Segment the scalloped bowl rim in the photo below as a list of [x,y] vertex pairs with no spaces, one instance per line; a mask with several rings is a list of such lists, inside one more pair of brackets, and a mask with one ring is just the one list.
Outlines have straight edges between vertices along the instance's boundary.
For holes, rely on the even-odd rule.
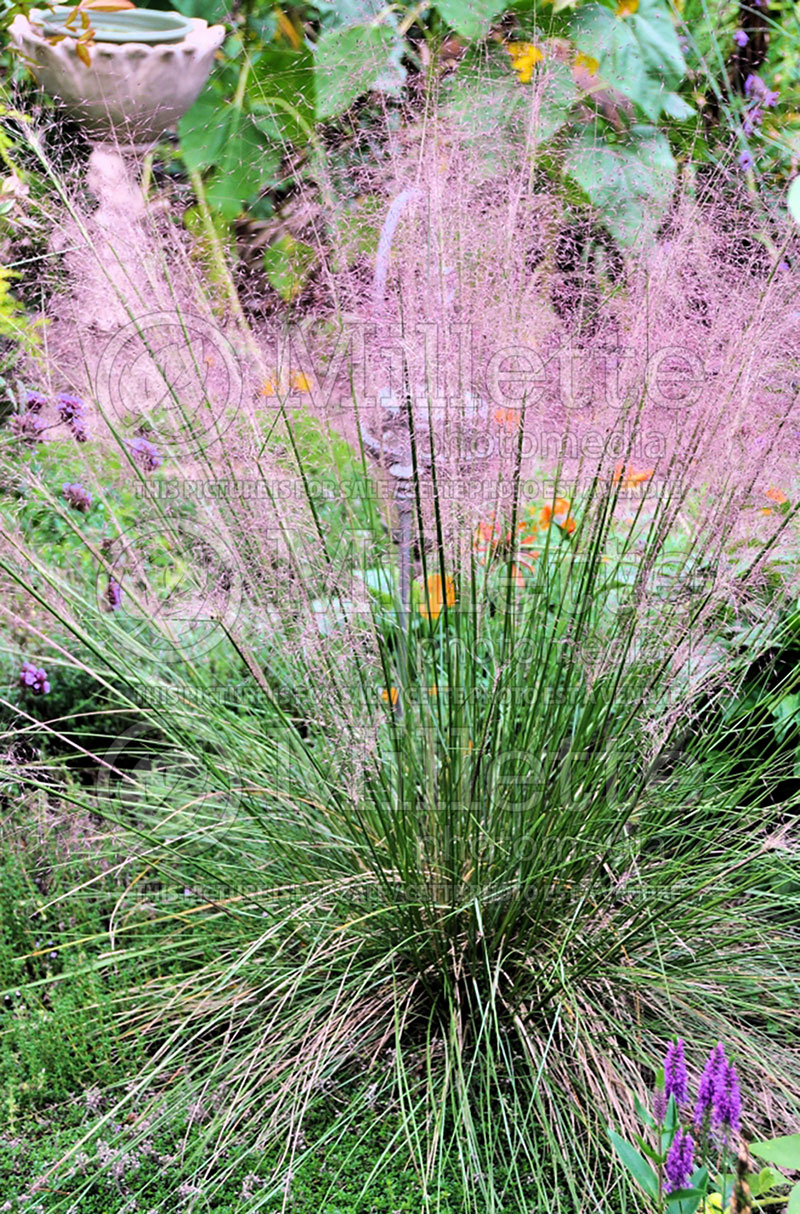
[[[173,10],[164,11],[135,8],[119,10],[113,13],[85,10],[95,31],[93,42],[120,44],[135,42],[146,45],[166,44],[181,41],[191,33],[193,28],[192,19]],[[58,5],[51,11],[39,10],[37,23],[41,26],[46,37],[62,35],[76,39],[81,32],[79,28],[74,32],[65,28],[66,16],[75,10],[76,6]],[[120,19],[123,26],[132,15],[138,21],[131,30],[103,30],[106,19],[111,18],[113,23]],[[153,28],[161,23],[161,29]]]

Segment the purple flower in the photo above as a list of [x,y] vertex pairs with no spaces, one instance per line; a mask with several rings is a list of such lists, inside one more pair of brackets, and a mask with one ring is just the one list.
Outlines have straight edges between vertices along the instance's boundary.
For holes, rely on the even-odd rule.
[[64,498],[70,506],[80,511],[84,512],[88,511],[92,504],[93,499],[91,493],[87,490],[79,483],[65,483],[62,488]]
[[724,1048],[721,1043],[717,1043],[709,1055],[699,1083],[698,1094],[694,1115],[694,1124],[697,1129],[701,1128],[706,1120],[711,1116],[715,1101],[715,1097],[719,1077],[723,1074],[727,1065]]
[[733,38],[738,47],[743,48],[749,41],[749,36],[743,29],[737,29],[734,33]]
[[85,416],[86,408],[84,402],[76,396],[66,393],[60,393],[57,398],[57,404],[59,416],[62,422],[68,424],[75,440],[82,443],[87,441],[89,436],[86,427]]
[[754,159],[750,152],[745,150],[739,155],[738,160],[739,167],[744,171],[752,169],[754,164]]
[[108,583],[105,595],[106,600],[111,610],[115,611],[119,609],[121,605],[122,589],[119,583],[113,577],[109,577]]
[[60,393],[57,397],[57,406],[60,419],[64,422],[69,423],[84,416],[85,412],[85,403],[78,397],[68,393]]
[[29,412],[38,413],[48,402],[48,398],[44,394],[30,390],[26,394],[26,401]]
[[693,1168],[693,1161],[694,1141],[688,1133],[678,1130],[674,1138],[666,1159],[665,1170],[665,1183],[664,1188],[667,1193],[689,1187]]
[[160,467],[163,461],[156,447],[143,437],[138,437],[129,441],[127,445],[137,461],[145,471],[154,471]]
[[741,1109],[741,1098],[738,1080],[734,1064],[726,1062],[724,1068],[719,1070],[715,1079],[714,1102],[712,1113],[712,1124],[715,1130],[721,1131],[721,1137],[723,1144],[727,1141],[729,1134],[738,1132]]
[[30,444],[38,443],[41,439],[43,430],[45,426],[43,421],[35,411],[21,414],[17,414],[11,417],[10,426],[13,434],[18,438]]
[[24,662],[19,675],[19,683],[22,688],[31,690],[36,695],[44,695],[49,693],[51,688],[44,668],[37,668],[33,663]]
[[750,112],[745,115],[743,126],[743,130],[746,137],[750,137],[761,123],[763,118],[763,112],[760,107],[756,106]]
[[779,99],[779,91],[768,89],[762,78],[758,74],[750,73],[745,80],[745,95],[749,97],[755,97],[763,105],[768,108],[774,107],[777,103]]
[[655,1120],[659,1125],[663,1123],[666,1115],[667,1105],[667,1098],[663,1090],[656,1090],[653,1103],[653,1112]]
[[667,1101],[672,1094],[677,1105],[681,1105],[686,1102],[688,1094],[688,1079],[684,1055],[684,1044],[682,1039],[678,1038],[675,1042],[670,1044],[667,1050],[664,1061],[664,1093]]

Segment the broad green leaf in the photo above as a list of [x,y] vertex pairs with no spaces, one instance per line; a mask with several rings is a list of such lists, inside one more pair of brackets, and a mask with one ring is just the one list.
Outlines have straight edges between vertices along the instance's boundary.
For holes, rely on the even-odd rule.
[[786,1214],[800,1214],[800,1182],[794,1186],[789,1195],[787,1210]]
[[381,74],[386,71],[396,40],[394,31],[386,27],[351,26],[327,31],[320,37],[315,49],[316,112],[318,121],[325,121],[347,110],[360,95],[376,87]]
[[684,1206],[688,1214],[689,1210],[692,1214],[696,1211],[699,1201],[705,1196],[705,1191],[701,1189],[683,1189],[673,1191],[665,1196],[665,1201],[667,1206],[679,1205],[680,1214],[684,1214]]
[[697,111],[692,107],[678,94],[674,92],[669,92],[664,96],[662,106],[663,112],[672,118],[678,121],[683,121],[695,115]]
[[630,247],[639,240],[650,243],[668,207],[676,179],[676,165],[666,137],[654,127],[638,126],[613,143],[595,136],[587,129],[571,143],[564,172],[582,188],[588,198],[599,210],[610,232],[621,245]]
[[280,238],[267,248],[263,256],[263,265],[269,282],[285,301],[289,302],[295,299],[303,290],[316,258],[316,251],[310,246],[286,234]]
[[200,18],[211,24],[224,22],[229,12],[229,7],[225,0],[173,0],[173,6],[175,10],[190,18]]
[[658,1192],[657,1177],[653,1170],[633,1146],[609,1128],[608,1133],[612,1144],[619,1157],[631,1175],[648,1195],[655,1198]]
[[223,98],[212,85],[203,91],[189,111],[178,123],[182,159],[190,171],[202,171],[212,167],[216,164],[229,134],[231,121],[235,116],[235,111],[226,108]]
[[752,1143],[750,1147],[752,1154],[777,1166],[793,1170],[800,1170],[800,1133],[792,1135],[780,1137],[770,1140]]
[[800,175],[794,179],[789,188],[787,196],[787,204],[789,212],[797,223],[800,224]]
[[486,35],[494,18],[498,16],[506,7],[505,0],[437,0],[436,7],[444,19],[456,32],[469,39],[478,39]]
[[281,153],[266,146],[264,139],[247,115],[243,115],[237,127],[228,140],[217,162],[217,168],[207,189],[208,204],[219,210],[225,219],[233,220],[242,212],[244,203],[253,195],[274,180],[280,165]]
[[247,92],[248,104],[257,126],[271,141],[282,145],[293,144],[301,146],[307,142],[309,129],[313,127],[315,116],[314,60],[311,50],[305,46],[298,51],[269,45],[263,50],[254,64],[248,82]]
[[679,110],[673,117],[688,117],[684,103],[671,92],[685,74],[686,66],[669,12],[661,0],[641,0],[637,11],[629,17],[618,18],[611,9],[597,3],[584,4],[574,15],[570,24],[571,34],[578,50],[599,62],[599,77],[634,102],[652,122],[657,120],[663,110]]

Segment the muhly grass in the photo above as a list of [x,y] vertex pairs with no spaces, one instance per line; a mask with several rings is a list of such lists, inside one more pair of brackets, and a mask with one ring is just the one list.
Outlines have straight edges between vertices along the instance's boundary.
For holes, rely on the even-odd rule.
[[[98,697],[87,713],[48,714],[48,695],[7,703],[16,731],[42,742],[45,758],[25,768],[29,786],[48,787],[62,763],[61,805],[104,817],[126,841],[128,882],[107,930],[112,957],[138,959],[142,981],[114,997],[115,1030],[144,1044],[148,1060],[131,1087],[67,1152],[64,1167],[147,1093],[125,1135],[132,1147],[200,1102],[209,1114],[185,1142],[170,1201],[223,1187],[235,1156],[272,1159],[268,1184],[249,1198],[248,1210],[291,1201],[291,1179],[312,1149],[302,1130],[323,1098],[336,1110],[322,1135],[346,1142],[369,1108],[398,1127],[363,1186],[379,1186],[382,1167],[402,1153],[428,1210],[443,1205],[446,1176],[459,1175],[467,1211],[630,1209],[630,1190],[611,1166],[605,1123],[634,1131],[630,1091],[644,1097],[642,1067],[674,1035],[697,1043],[693,1081],[711,1044],[728,1042],[757,1128],[791,1128],[800,1093],[792,1020],[797,1001],[796,894],[786,893],[797,804],[776,798],[773,756],[741,766],[758,726],[736,703],[753,660],[779,644],[796,588],[794,356],[791,287],[772,270],[751,277],[715,256],[715,222],[690,199],[679,206],[669,246],[631,255],[625,288],[586,283],[623,340],[594,350],[551,307],[546,271],[521,272],[538,204],[521,169],[496,180],[482,211],[472,206],[468,158],[456,145],[451,161],[461,192],[419,153],[417,179],[427,206],[405,213],[392,238],[386,297],[369,303],[337,265],[357,320],[372,319],[379,337],[365,373],[337,341],[350,325],[331,309],[305,345],[339,389],[328,397],[308,361],[275,368],[263,333],[234,349],[258,348],[233,406],[213,376],[198,410],[165,342],[136,383],[160,375],[168,390],[118,401],[79,379],[96,352],[62,343],[50,375],[86,400],[87,442],[59,422],[24,449],[10,434],[2,449],[9,484],[23,490],[4,516],[2,566],[11,649],[52,685],[80,675]],[[559,385],[499,394],[497,377],[533,350],[566,375],[577,357],[586,406]],[[440,339],[447,390],[426,384],[424,323]],[[61,563],[36,543],[43,519],[56,521],[71,558]],[[607,369],[628,345],[634,375],[608,392]],[[178,279],[153,242],[146,247],[166,292]],[[80,1197],[61,1195],[55,1167],[48,1208],[79,1208]],[[790,675],[763,702],[770,712],[798,690]],[[676,358],[654,389],[653,349]],[[222,356],[186,339],[193,367]],[[187,301],[176,288],[170,320],[186,329]],[[691,311],[686,280],[693,274],[708,308]],[[458,350],[459,323],[469,328],[471,372]]]

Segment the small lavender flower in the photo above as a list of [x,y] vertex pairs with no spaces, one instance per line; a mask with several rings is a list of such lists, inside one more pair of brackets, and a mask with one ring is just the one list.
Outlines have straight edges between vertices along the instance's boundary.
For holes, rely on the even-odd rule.
[[756,106],[748,113],[744,116],[743,129],[745,136],[749,138],[754,132],[757,127],[761,124],[763,117],[763,112],[760,107]]
[[754,159],[750,152],[745,150],[739,155],[738,160],[739,167],[744,171],[747,171],[753,168],[754,164]]
[[136,437],[128,442],[128,447],[136,460],[145,471],[154,471],[160,467],[163,461],[161,456],[156,447],[143,437]]
[[29,412],[38,413],[48,402],[48,398],[43,394],[29,389],[26,393],[26,401]]
[[712,1126],[721,1133],[721,1140],[725,1145],[730,1134],[735,1134],[739,1128],[741,1108],[741,1098],[738,1080],[734,1064],[726,1062],[725,1067],[717,1073],[714,1094],[714,1105],[712,1113]]
[[734,33],[733,38],[738,47],[743,48],[749,43],[749,35],[743,29],[737,29]]
[[82,443],[89,439],[85,418],[86,408],[84,402],[76,396],[66,393],[60,393],[57,398],[57,404],[60,420],[68,425],[76,441]]
[[33,663],[24,662],[20,671],[19,680],[20,686],[31,691],[36,695],[44,695],[49,693],[51,688],[44,668],[37,668]]
[[745,96],[757,98],[761,104],[768,108],[773,108],[777,103],[780,97],[778,90],[769,90],[761,77],[754,73],[750,73],[745,80]]
[[57,407],[60,419],[64,422],[70,423],[77,419],[82,418],[85,414],[85,403],[78,397],[68,393],[60,393],[57,397]]
[[122,589],[120,585],[113,577],[109,577],[105,595],[106,600],[111,610],[115,611],[119,609],[121,605]]
[[92,494],[79,483],[65,483],[63,486],[63,496],[70,506],[80,511],[85,512],[89,510],[93,502]]
[[666,1159],[665,1170],[665,1191],[669,1193],[689,1187],[693,1168],[694,1141],[688,1133],[678,1130],[674,1138]]
[[40,442],[45,423],[34,411],[21,414],[17,414],[11,417],[10,424],[12,432],[16,437],[29,444],[34,444]]
[[723,1074],[727,1065],[724,1048],[721,1043],[717,1043],[709,1055],[699,1083],[698,1094],[694,1115],[694,1124],[697,1129],[701,1128],[706,1120],[712,1115],[719,1076]]
[[664,1061],[664,1094],[667,1101],[672,1094],[677,1105],[681,1105],[686,1102],[688,1095],[688,1079],[684,1054],[684,1044],[682,1039],[678,1038],[675,1042],[670,1044],[667,1050]]

